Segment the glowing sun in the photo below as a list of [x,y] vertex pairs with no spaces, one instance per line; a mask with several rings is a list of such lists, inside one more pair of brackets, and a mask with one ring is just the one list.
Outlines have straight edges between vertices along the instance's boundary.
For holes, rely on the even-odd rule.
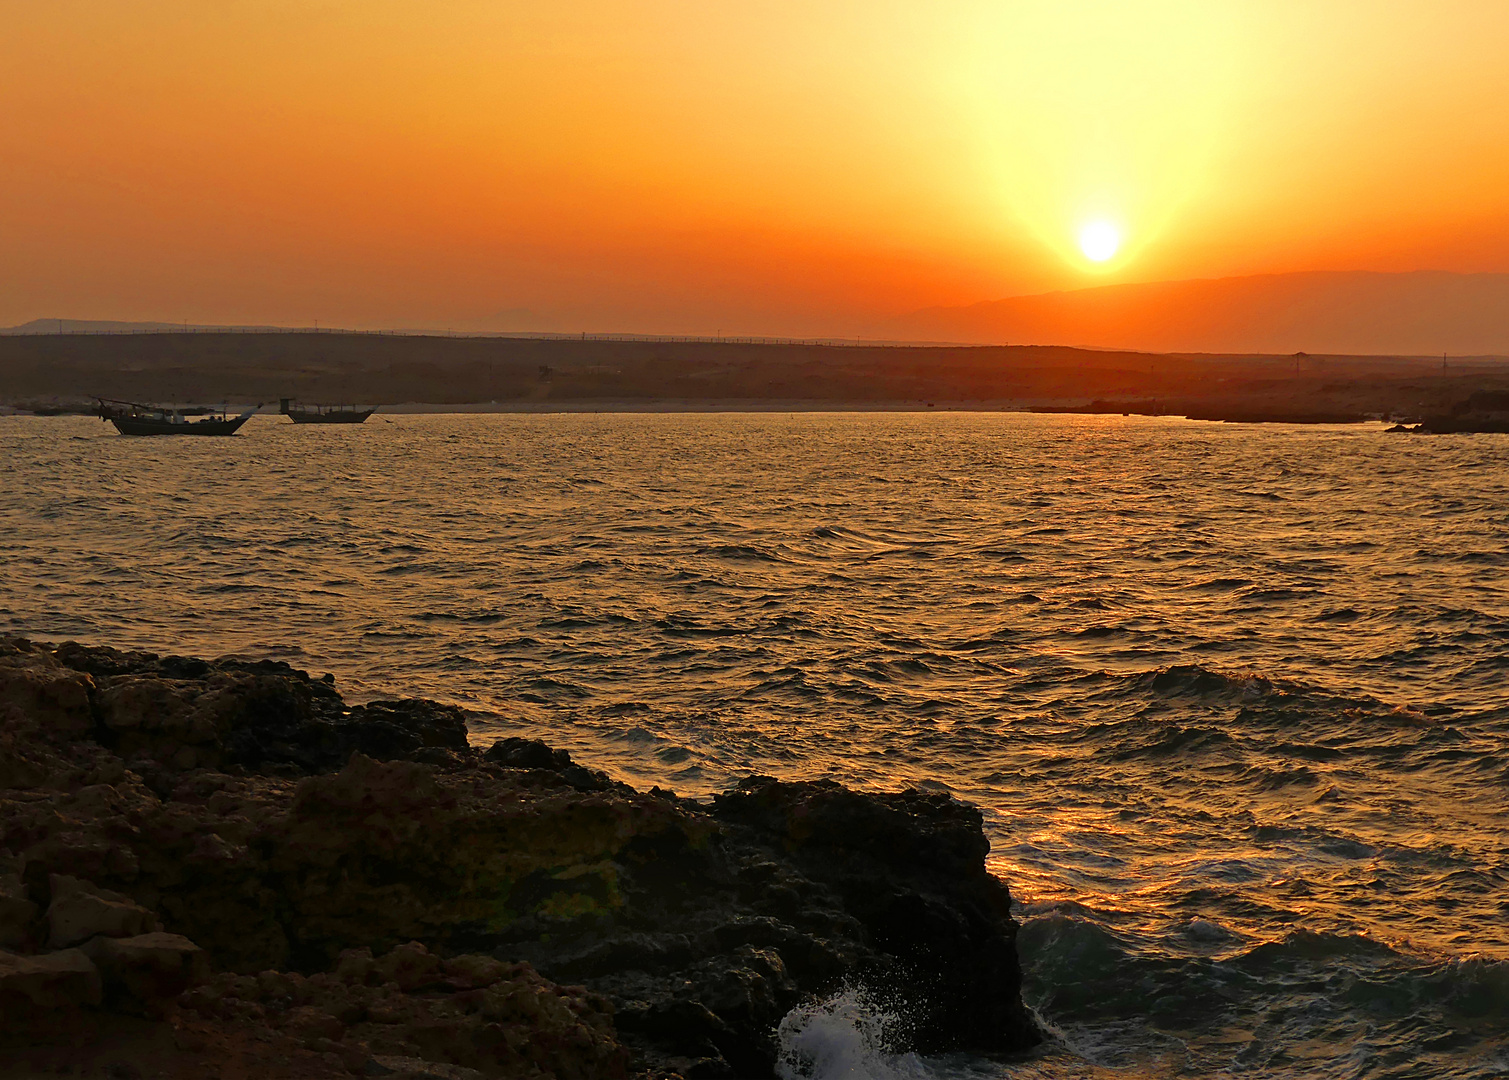
[[1113,257],[1120,247],[1121,235],[1116,226],[1104,220],[1094,220],[1085,224],[1079,234],[1079,245],[1084,255],[1093,262],[1103,262]]

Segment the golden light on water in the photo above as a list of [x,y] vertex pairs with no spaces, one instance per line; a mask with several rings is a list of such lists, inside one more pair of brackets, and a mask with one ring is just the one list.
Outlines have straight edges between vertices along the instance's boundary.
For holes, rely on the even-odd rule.
[[1082,227],[1079,234],[1079,246],[1084,255],[1093,262],[1102,263],[1112,258],[1121,246],[1121,231],[1113,224],[1104,220],[1092,220]]

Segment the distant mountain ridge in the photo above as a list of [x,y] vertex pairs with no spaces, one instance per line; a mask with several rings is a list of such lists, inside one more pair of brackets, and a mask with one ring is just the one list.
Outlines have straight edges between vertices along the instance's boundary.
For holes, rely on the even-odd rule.
[[[1509,356],[1509,273],[1462,274],[1440,271],[1396,273],[1318,271],[1236,277],[1122,284],[1015,297],[957,307],[933,307],[901,316],[872,329],[871,342],[1051,345],[1164,353],[1283,354],[1295,353],[1396,356]],[[106,334],[195,332],[306,333],[311,328],[43,318],[0,330],[0,335]],[[576,334],[394,330],[393,334],[570,339]],[[625,335],[655,341],[657,335]]]
[[101,334],[202,331],[270,331],[284,328],[265,326],[232,326],[140,321],[91,320],[48,318],[38,318],[16,326],[0,327],[0,334],[11,335],[97,333]]
[[1164,352],[1319,353],[1361,355],[1509,355],[1509,273],[1462,274],[1434,271],[1400,273],[1315,271],[1294,273],[1115,285],[1010,298],[960,307],[931,307],[891,321],[883,330],[888,337],[990,344],[1051,344]]

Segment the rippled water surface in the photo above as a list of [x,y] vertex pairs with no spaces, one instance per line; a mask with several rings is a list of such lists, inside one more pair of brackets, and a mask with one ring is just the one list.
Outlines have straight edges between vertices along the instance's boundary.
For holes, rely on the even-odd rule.
[[630,780],[702,795],[751,770],[875,787],[939,785],[985,809],[994,865],[1017,895],[1030,1000],[1057,1035],[1045,1052],[1017,1062],[921,1062],[873,1055],[839,1008],[800,1028],[863,1074],[1017,1076],[1502,1076],[1509,1072],[1509,489],[1509,436],[1393,437],[1377,427],[1222,426],[1169,419],[968,414],[832,414],[379,416],[358,428],[315,429],[257,417],[234,439],[125,439],[90,419],[0,417],[0,630],[186,653],[270,656],[337,677],[350,699],[407,692],[474,709],[479,738],[526,730]]

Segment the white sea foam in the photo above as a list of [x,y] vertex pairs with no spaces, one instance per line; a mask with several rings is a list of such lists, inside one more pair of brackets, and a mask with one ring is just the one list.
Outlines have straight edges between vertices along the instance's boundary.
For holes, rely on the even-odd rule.
[[861,988],[850,987],[826,1000],[804,1004],[790,1011],[779,1026],[780,1055],[776,1073],[784,1080],[932,1080],[939,1075],[914,1054],[894,1054],[885,1052],[886,1032],[896,1018],[878,1008]]

